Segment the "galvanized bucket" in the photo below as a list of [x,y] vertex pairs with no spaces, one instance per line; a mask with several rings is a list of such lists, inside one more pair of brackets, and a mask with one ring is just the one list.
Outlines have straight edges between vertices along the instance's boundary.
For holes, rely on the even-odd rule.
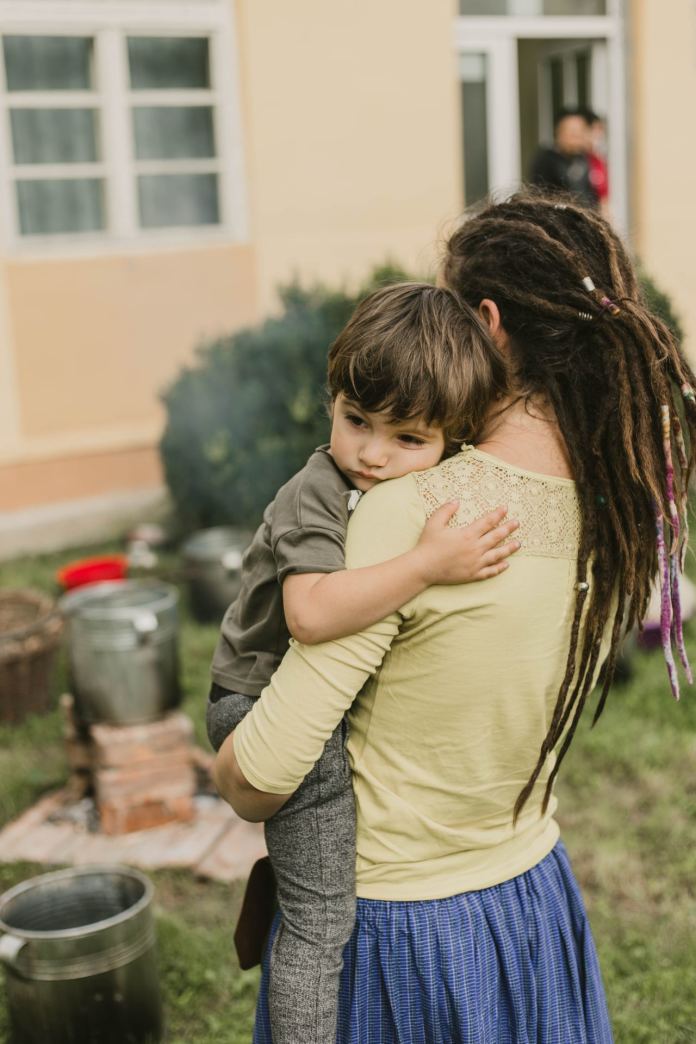
[[68,621],[69,660],[78,716],[85,721],[130,724],[155,720],[179,704],[181,697],[178,668],[177,588],[160,581],[147,579],[93,584],[78,589],[64,596],[58,604]]
[[162,1040],[163,1020],[156,961],[156,944],[152,910],[153,886],[140,872],[123,866],[90,866],[45,874],[21,883],[0,897],[0,959],[5,967],[12,1044],[153,1044]]
[[216,527],[195,532],[185,543],[182,548],[184,575],[187,580],[191,610],[199,620],[220,620],[228,607],[236,598],[240,589],[243,554],[252,538],[252,533],[228,527]]

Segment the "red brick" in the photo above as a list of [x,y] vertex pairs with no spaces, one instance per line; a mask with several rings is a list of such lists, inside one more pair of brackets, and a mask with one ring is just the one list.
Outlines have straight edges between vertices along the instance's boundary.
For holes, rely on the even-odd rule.
[[191,720],[182,712],[175,712],[156,722],[134,725],[119,725],[96,724],[91,727],[91,736],[95,746],[97,767],[104,767],[148,761],[153,757],[168,755],[178,750],[188,750],[192,747],[193,727]]
[[129,800],[135,804],[153,797],[158,798],[172,794],[177,795],[195,792],[195,776],[189,758],[177,758],[166,764],[160,765],[146,765],[141,768],[121,769],[107,769],[96,772],[94,779],[98,802],[114,799]]
[[194,806],[191,796],[182,796],[168,799],[144,801],[136,805],[126,802],[105,802],[100,804],[101,827],[104,834],[115,835],[148,829],[175,821],[189,820],[194,817]]

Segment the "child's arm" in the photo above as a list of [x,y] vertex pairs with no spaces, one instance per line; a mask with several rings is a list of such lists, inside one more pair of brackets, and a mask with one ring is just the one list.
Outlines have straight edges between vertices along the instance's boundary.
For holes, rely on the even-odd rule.
[[507,569],[507,557],[520,547],[515,541],[501,545],[518,526],[516,521],[502,522],[507,510],[500,506],[464,528],[447,527],[448,522],[459,506],[457,500],[441,506],[428,520],[418,543],[412,550],[374,566],[328,573],[289,574],[283,582],[283,603],[288,629],[295,639],[305,644],[317,644],[360,632],[395,611],[431,585],[454,584],[489,578]]

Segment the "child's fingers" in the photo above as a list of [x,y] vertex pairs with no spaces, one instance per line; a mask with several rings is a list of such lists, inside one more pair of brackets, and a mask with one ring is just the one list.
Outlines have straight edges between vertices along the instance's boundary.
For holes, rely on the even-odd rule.
[[484,533],[480,538],[480,545],[485,549],[490,549],[495,547],[510,536],[515,530],[519,528],[519,522],[516,520],[508,520]]
[[495,564],[481,567],[473,577],[474,580],[484,580],[498,575],[504,571],[509,567],[509,563],[506,559]]
[[472,522],[467,528],[470,533],[475,536],[482,536],[499,525],[504,518],[508,509],[504,506],[499,506]]
[[481,557],[482,565],[486,567],[500,563],[518,550],[521,546],[520,541],[512,541],[499,545],[488,551]]
[[453,500],[441,505],[430,517],[427,524],[432,527],[435,526],[445,526],[456,513],[460,504],[460,500]]

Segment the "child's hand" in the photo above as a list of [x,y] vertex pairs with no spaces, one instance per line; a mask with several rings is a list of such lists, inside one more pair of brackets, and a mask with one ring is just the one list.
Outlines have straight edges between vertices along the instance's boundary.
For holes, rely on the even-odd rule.
[[449,527],[448,523],[459,507],[459,501],[452,501],[440,507],[427,521],[415,550],[422,555],[424,575],[429,585],[462,583],[489,578],[499,574],[509,566],[506,559],[520,547],[519,541],[512,541],[502,544],[519,525],[517,521],[502,521],[506,514],[506,507],[499,507],[489,512],[465,527]]

